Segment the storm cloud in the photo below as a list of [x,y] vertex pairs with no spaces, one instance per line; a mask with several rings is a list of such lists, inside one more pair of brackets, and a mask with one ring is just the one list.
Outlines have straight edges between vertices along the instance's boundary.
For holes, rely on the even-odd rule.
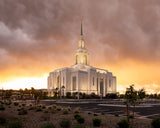
[[[0,69],[3,73],[16,68],[22,71],[21,75],[28,70],[29,75],[37,74],[37,71],[42,70],[42,72],[47,72],[56,67],[73,65],[73,59],[74,53],[77,47],[80,33],[80,21],[83,17],[83,23],[84,37],[87,49],[88,49],[91,55],[91,62],[95,65],[99,64],[104,65],[119,64],[128,59],[134,61],[146,63],[160,63],[160,35],[159,37],[160,29],[160,1],[154,0],[122,0],[124,1],[116,0],[102,0],[100,1],[94,0],[42,0],[42,1],[36,0],[1,0],[0,3]],[[32,72],[29,71],[32,69]]]

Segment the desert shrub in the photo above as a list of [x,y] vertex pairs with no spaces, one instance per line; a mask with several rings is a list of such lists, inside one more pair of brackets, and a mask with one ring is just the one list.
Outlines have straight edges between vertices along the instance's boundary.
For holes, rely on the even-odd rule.
[[22,128],[22,122],[21,121],[17,119],[12,119],[14,120],[10,120],[8,123],[6,128]]
[[130,115],[129,118],[133,119],[134,118],[133,115]]
[[78,107],[74,109],[76,110],[74,111],[79,111],[80,113],[81,109],[82,108]]
[[49,107],[47,108],[51,110],[52,108],[53,107]]
[[18,113],[18,115],[26,115],[28,113],[27,110],[26,110],[24,108],[20,109],[20,111]]
[[22,109],[18,108],[17,111],[20,111]]
[[55,126],[51,123],[45,123],[41,125],[41,128],[55,128]]
[[80,112],[78,111],[74,111],[75,114],[78,114]]
[[71,92],[67,92],[66,94],[66,98],[71,98]]
[[47,107],[44,105],[43,104],[42,109],[45,109]]
[[43,110],[39,107],[37,107],[36,110],[36,112],[42,111]]
[[74,128],[84,128],[86,127],[82,124],[77,124],[72,127]]
[[27,105],[23,103],[22,106],[26,106]]
[[63,114],[68,114],[68,112],[69,111],[65,110],[64,109]]
[[71,107],[66,108],[69,110],[67,111],[71,111]]
[[112,99],[116,99],[118,97],[117,94],[111,93],[110,94],[106,94],[106,98]]
[[71,124],[70,120],[66,119],[62,119],[59,123],[59,124],[61,127],[62,128],[70,128]]
[[14,102],[14,105],[17,106],[20,104],[18,102]]
[[74,117],[76,119],[82,116],[78,115],[80,114],[75,114]]
[[155,128],[160,128],[160,118],[154,118],[151,123],[152,127]]
[[89,115],[93,113],[89,112],[88,112]]
[[93,126],[96,127],[100,127],[101,123],[101,119],[97,118],[93,118],[92,120],[93,122]]
[[115,116],[118,117],[120,115],[116,113]]
[[32,107],[32,104],[28,105],[31,107]]
[[0,110],[5,110],[5,107],[2,105],[0,105]]
[[95,112],[94,115],[94,116],[98,116]]
[[57,107],[56,111],[57,109],[57,111],[61,111],[61,107]]
[[127,120],[125,119],[120,120],[118,123],[117,123],[119,127],[120,128],[129,128],[129,124]]
[[35,108],[33,107],[29,107],[28,110],[33,110]]
[[57,106],[56,105],[52,105],[52,108],[57,108]]
[[83,124],[85,121],[85,119],[84,118],[80,116],[81,117],[79,117],[76,119],[79,124]]
[[21,105],[18,106],[21,107]]
[[0,117],[0,125],[4,125],[6,123],[6,119],[4,117]]

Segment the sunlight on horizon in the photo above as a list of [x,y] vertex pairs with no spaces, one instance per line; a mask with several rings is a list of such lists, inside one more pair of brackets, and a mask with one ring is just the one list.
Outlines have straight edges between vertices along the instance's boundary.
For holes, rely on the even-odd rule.
[[21,88],[22,89],[26,89],[24,88],[31,89],[29,88],[34,87],[36,89],[46,88],[45,89],[47,88],[47,77],[46,75],[42,77],[23,78],[20,78],[12,80],[8,82],[7,81],[5,82],[0,83],[0,89],[16,89],[16,90]]

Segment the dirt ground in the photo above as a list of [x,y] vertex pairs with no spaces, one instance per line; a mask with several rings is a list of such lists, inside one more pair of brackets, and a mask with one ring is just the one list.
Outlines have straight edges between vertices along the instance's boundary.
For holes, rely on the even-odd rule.
[[[72,109],[68,107],[64,107],[55,105],[47,106],[47,107],[43,105],[39,105],[39,107],[35,108],[34,105],[26,104],[19,103],[19,105],[15,106],[13,103],[10,105],[3,104],[3,105],[5,108],[5,110],[0,110],[0,117],[2,117],[6,119],[8,121],[14,118],[20,119],[22,121],[23,127],[24,128],[40,128],[42,124],[49,122],[51,122],[57,127],[55,128],[60,128],[59,122],[63,119],[68,119],[70,120],[72,125],[71,128],[75,125],[78,124],[74,117],[75,113],[75,111],[78,111],[81,116],[84,117],[85,121],[84,126],[87,128],[93,128],[93,125],[92,118],[100,118],[102,121],[100,128],[118,128],[118,127],[117,123],[122,119],[125,117],[118,117],[116,116],[99,113],[95,113],[87,111],[81,111],[80,107],[73,110]],[[131,119],[130,122],[130,127],[135,128],[151,128],[151,120],[147,119]],[[22,109],[27,111],[27,114],[21,115],[18,114]],[[64,110],[68,112],[68,114],[64,114]],[[5,126],[0,126],[0,128],[2,127],[3,128]]]

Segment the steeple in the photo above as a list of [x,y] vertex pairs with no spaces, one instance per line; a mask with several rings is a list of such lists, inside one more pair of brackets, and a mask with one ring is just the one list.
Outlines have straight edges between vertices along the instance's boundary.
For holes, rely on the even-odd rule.
[[84,48],[84,44],[83,33],[82,22],[82,18],[81,21],[81,34],[80,35],[81,37],[79,41],[79,48]]
[[81,36],[83,36],[83,32],[82,25],[82,18],[81,20]]
[[75,65],[82,65],[80,66],[84,65],[82,66],[87,65],[89,65],[89,55],[87,51],[87,50],[84,45],[83,32],[82,23],[82,19],[81,22],[81,26],[80,30],[81,28],[80,35],[79,46],[77,50],[76,49],[75,58],[75,62],[74,60]]

